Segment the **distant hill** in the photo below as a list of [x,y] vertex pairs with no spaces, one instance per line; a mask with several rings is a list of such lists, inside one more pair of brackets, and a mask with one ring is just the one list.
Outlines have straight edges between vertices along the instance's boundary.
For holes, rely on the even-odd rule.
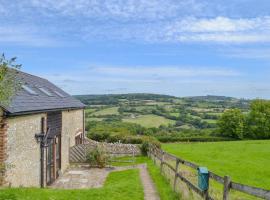
[[84,104],[89,105],[89,104],[94,105],[117,105],[121,99],[124,100],[132,101],[137,100],[151,100],[163,102],[169,102],[178,97],[176,97],[168,95],[153,94],[147,93],[131,93],[129,94],[114,94],[94,95],[75,95],[75,97],[82,101]]
[[227,104],[231,104],[231,107],[236,107],[243,108],[249,105],[249,100],[242,99],[238,99],[233,97],[219,96],[210,95],[204,96],[179,97],[177,97],[169,95],[153,94],[149,93],[132,93],[128,94],[115,94],[93,95],[75,95],[75,97],[82,101],[84,104],[89,105],[118,105],[121,101],[125,100],[130,101],[144,101],[151,100],[159,102],[171,102],[179,100],[186,102],[199,103],[199,102]]
[[231,97],[221,96],[207,95],[205,96],[198,96],[188,97],[184,97],[184,99],[187,99],[201,101],[224,101],[229,100],[229,101],[233,100],[237,100],[237,98]]
[[86,121],[86,129],[90,138],[97,140],[104,140],[104,136],[119,140],[118,136],[129,135],[129,136],[140,135],[151,135],[164,142],[168,142],[181,141],[183,138],[204,137],[212,139],[216,136],[218,120],[224,111],[233,108],[237,108],[245,113],[249,112],[250,100],[240,99],[231,97],[207,95],[208,96],[178,97],[167,95],[143,93],[134,93],[132,94],[115,94],[93,95],[79,95],[75,97],[81,100],[87,107],[85,111]]

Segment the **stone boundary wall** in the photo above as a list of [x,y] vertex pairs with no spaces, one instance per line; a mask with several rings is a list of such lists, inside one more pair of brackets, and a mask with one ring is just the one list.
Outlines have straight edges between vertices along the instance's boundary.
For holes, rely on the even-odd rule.
[[70,147],[69,154],[69,159],[71,163],[82,163],[86,161],[86,157],[88,152],[92,151],[97,148],[101,148],[103,150],[108,154],[110,154],[110,156],[136,156],[141,155],[141,151],[139,146],[134,144],[111,143],[98,142],[93,140],[91,140],[86,138],[84,141],[84,144],[81,144]]
[[139,146],[135,144],[131,144],[115,143],[111,143],[99,142],[92,140],[88,139],[85,139],[85,143],[87,146],[89,145],[93,147],[98,147],[104,150],[106,153],[116,155],[133,155],[134,153],[135,157],[137,155],[141,155],[141,151]]

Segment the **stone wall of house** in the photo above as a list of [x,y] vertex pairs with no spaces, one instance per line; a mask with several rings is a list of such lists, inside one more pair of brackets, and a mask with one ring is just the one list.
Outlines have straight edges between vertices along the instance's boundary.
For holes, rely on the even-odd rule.
[[5,161],[7,156],[6,155],[6,150],[7,132],[7,125],[6,121],[3,116],[3,111],[0,107],[0,186],[4,184],[5,176]]
[[83,119],[84,111],[85,110],[82,109],[78,110],[62,111],[62,149],[61,162],[62,160],[61,167],[62,171],[65,171],[69,165],[69,147],[74,146],[75,144],[75,136],[83,131]]
[[46,116],[45,112],[44,114],[40,114],[12,117],[7,119],[8,126],[7,133],[8,136],[7,141],[7,158],[6,162],[9,167],[6,172],[6,184],[7,184],[13,187],[23,186],[28,187],[32,186],[35,187],[40,187],[40,143],[36,142],[35,134],[41,132],[41,118]]

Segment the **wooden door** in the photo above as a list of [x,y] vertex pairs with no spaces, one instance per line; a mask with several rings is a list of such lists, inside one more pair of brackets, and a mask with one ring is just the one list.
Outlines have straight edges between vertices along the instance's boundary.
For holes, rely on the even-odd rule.
[[47,125],[49,129],[48,135],[48,139],[47,144],[48,146],[46,150],[46,181],[48,185],[49,185],[54,182],[57,177],[59,176],[59,172],[61,168],[61,140],[62,120],[62,113],[60,112],[53,112],[47,114]]
[[51,140],[48,140],[48,146],[46,150],[46,181],[48,185],[52,183],[55,180],[54,175],[55,171],[54,173],[54,147],[53,140],[49,139]]
[[57,177],[58,179],[59,173],[59,172],[61,169],[61,136],[57,136],[54,138],[49,140],[48,143],[47,151],[46,155],[47,155],[46,163],[46,167],[47,171],[46,170],[47,178],[47,184],[49,185],[54,182]]

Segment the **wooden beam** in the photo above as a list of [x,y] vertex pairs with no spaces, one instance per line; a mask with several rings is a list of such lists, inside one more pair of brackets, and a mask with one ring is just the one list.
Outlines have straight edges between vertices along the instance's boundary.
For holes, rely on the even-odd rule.
[[231,188],[235,190],[249,194],[253,196],[265,199],[270,200],[270,190],[267,190],[259,188],[249,186],[237,183],[231,182]]

